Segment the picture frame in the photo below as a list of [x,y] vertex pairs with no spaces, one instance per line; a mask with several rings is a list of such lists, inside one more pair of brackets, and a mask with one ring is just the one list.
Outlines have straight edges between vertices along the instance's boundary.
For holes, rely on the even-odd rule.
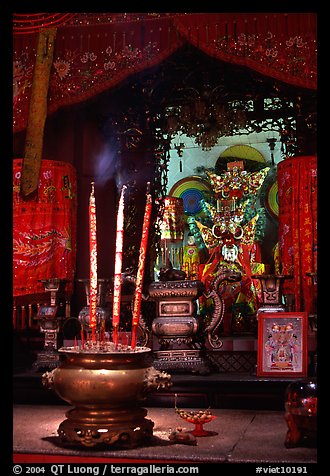
[[42,318],[54,318],[56,315],[58,308],[58,306],[52,306],[48,305],[48,306],[43,305],[42,307],[41,305],[38,311],[37,316],[39,319]]
[[307,377],[308,353],[308,342],[307,338],[308,326],[308,317],[306,312],[262,312],[258,314],[258,338],[257,361],[257,376],[274,377]]

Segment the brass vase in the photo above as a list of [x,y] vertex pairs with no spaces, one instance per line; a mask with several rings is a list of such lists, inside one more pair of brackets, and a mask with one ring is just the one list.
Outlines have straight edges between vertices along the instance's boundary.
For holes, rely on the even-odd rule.
[[66,358],[59,367],[50,372],[44,373],[42,377],[43,385],[55,391],[58,396],[74,407],[65,413],[67,418],[59,425],[58,433],[62,443],[75,444],[91,447],[102,444],[119,446],[121,448],[131,448],[139,445],[152,437],[154,424],[151,420],[146,418],[147,410],[141,406],[150,392],[171,386],[171,376],[164,372],[158,371],[152,366],[151,349],[144,347],[137,347],[134,351],[130,350],[106,351],[80,350],[73,347],[62,347],[59,352],[65,354]]

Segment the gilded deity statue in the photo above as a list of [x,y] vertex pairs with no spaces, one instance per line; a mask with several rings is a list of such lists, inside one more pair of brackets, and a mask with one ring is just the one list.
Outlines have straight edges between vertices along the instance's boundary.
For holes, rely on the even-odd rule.
[[[209,259],[199,277],[208,290],[214,287],[214,281],[218,283],[218,291],[221,295],[225,303],[224,332],[228,336],[231,332],[232,309],[238,307],[251,315],[256,313],[257,303],[255,286],[251,278],[251,269],[254,260],[255,236],[257,224],[259,216],[257,212],[251,217],[250,209],[251,203],[255,204],[257,194],[269,170],[268,166],[257,172],[250,172],[244,171],[243,162],[227,163],[227,171],[219,176],[212,172],[206,172],[214,190],[216,201],[216,207],[208,205],[207,209],[212,220],[212,225],[208,226],[196,220],[195,222],[202,237],[209,254]],[[229,282],[224,280],[220,283],[218,277],[223,271],[224,267],[241,274],[241,279],[236,282]]]
[[200,260],[198,248],[196,244],[194,235],[189,234],[187,238],[187,243],[184,247],[183,252],[183,260],[182,269],[186,274],[188,279],[194,280],[198,279],[198,275]]

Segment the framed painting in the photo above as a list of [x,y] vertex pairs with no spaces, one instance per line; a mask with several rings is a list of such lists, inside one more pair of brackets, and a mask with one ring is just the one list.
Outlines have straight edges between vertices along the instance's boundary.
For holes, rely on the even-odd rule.
[[40,306],[37,316],[39,319],[42,318],[54,318],[56,315],[58,308],[58,306],[53,306],[47,305],[49,306]]
[[257,376],[270,376],[277,377],[281,376],[296,377],[307,377],[307,362],[308,358],[307,341],[307,321],[308,317],[306,312],[263,312],[258,315],[258,340],[257,363]]

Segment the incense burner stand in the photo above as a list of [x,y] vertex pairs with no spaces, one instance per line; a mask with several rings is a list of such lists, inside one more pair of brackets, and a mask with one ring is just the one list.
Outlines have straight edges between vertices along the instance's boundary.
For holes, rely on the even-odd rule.
[[210,368],[202,350],[202,343],[199,342],[199,336],[202,326],[199,316],[197,314],[197,298],[202,295],[204,287],[200,281],[196,280],[179,280],[177,281],[161,281],[151,283],[149,287],[149,295],[151,299],[156,302],[156,316],[153,320],[152,325],[152,333],[158,340],[160,346],[159,350],[154,351],[155,358],[154,363],[155,368],[164,370],[175,371],[187,371],[195,373],[206,374],[210,372]]
[[60,363],[60,355],[58,352],[58,334],[60,330],[61,324],[65,318],[64,316],[59,316],[57,303],[58,299],[58,293],[62,292],[66,281],[58,278],[49,278],[51,279],[40,280],[44,285],[45,291],[50,293],[50,305],[46,305],[40,306],[36,318],[38,321],[40,327],[40,331],[44,334],[44,345],[42,351],[38,352],[37,359],[33,364],[32,370],[37,372],[41,370],[45,371],[56,368]]

